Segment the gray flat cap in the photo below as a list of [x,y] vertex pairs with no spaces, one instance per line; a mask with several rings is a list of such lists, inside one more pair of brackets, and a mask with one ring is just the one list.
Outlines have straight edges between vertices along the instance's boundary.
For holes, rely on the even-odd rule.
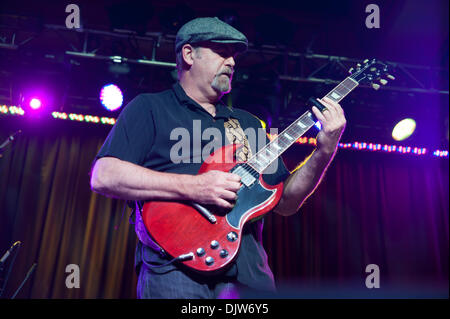
[[246,51],[248,47],[248,41],[245,35],[228,24],[215,17],[204,17],[202,18],[197,18],[186,23],[180,28],[176,36],[175,45],[175,52],[179,52],[184,44],[193,44],[203,42],[226,43],[235,44],[235,50],[240,53]]

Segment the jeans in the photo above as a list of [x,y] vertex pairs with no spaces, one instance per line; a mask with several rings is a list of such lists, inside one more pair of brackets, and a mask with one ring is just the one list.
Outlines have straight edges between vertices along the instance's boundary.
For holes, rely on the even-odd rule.
[[144,264],[140,268],[137,286],[137,297],[140,299],[235,299],[239,298],[239,284],[232,279],[221,276],[217,276],[211,277],[194,274],[178,269],[171,269],[165,272],[155,272]]

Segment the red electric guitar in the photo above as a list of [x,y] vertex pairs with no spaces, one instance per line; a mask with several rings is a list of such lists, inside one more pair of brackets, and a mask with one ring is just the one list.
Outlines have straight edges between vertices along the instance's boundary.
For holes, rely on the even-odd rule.
[[[152,239],[168,254],[196,271],[212,273],[222,269],[231,263],[238,254],[241,241],[243,228],[246,223],[267,213],[275,207],[281,198],[283,189],[283,183],[273,186],[267,185],[262,178],[263,171],[300,137],[316,123],[311,111],[307,111],[245,163],[238,163],[232,160],[239,145],[231,144],[223,147],[211,155],[202,165],[198,174],[213,170],[231,172],[241,176],[241,187],[237,193],[238,197],[232,210],[226,213],[205,207],[195,203],[152,201],[144,204],[142,212],[143,221]],[[387,74],[387,65],[375,60],[364,60],[363,65],[358,64],[355,71],[325,96],[338,102],[361,83],[369,83],[377,90],[380,86],[372,82],[378,79],[382,85],[386,84],[387,80],[380,78],[382,74]],[[322,105],[313,99],[309,100],[320,109],[324,109]],[[394,79],[392,75],[387,75],[389,79]]]

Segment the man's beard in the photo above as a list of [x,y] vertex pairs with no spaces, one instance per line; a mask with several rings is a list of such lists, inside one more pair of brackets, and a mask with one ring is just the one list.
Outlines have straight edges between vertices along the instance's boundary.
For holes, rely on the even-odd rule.
[[[227,93],[231,91],[231,82],[232,76],[230,73],[224,72],[215,76],[211,85],[215,90],[221,93]],[[228,76],[224,75],[222,74],[228,74]]]

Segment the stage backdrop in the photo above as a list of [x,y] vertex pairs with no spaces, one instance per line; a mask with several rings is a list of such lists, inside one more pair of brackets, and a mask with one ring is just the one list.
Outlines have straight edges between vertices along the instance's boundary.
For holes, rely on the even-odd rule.
[[[379,295],[403,297],[419,296],[427,292],[429,296],[448,296],[448,196],[449,184],[448,159],[424,158],[393,154],[377,154],[340,150],[323,181],[298,214],[290,217],[267,215],[265,222],[264,243],[281,293],[286,297],[325,297],[368,296],[376,289],[366,289],[366,265],[375,264],[379,267],[380,281]],[[128,220],[130,213],[123,201],[106,198],[91,192],[89,184],[89,174],[92,162],[110,128],[64,121],[35,122],[3,116],[0,120],[0,140],[18,129],[24,130],[13,146],[0,160],[0,254],[6,251],[13,242],[20,240],[22,244],[17,254],[3,298],[9,298],[18,287],[33,263],[38,263],[35,271],[16,298],[134,298],[136,281],[133,265],[136,240],[133,227]],[[313,149],[307,146],[295,146],[286,153],[285,161],[291,169]],[[76,264],[80,271],[80,288],[66,288],[66,266]]]

